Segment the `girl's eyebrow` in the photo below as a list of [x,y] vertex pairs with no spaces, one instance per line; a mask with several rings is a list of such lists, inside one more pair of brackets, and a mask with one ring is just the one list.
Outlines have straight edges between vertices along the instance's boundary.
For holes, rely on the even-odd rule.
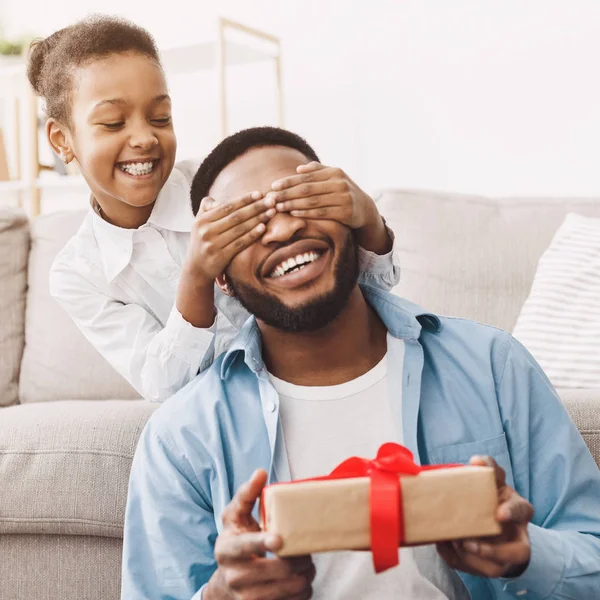
[[[101,106],[105,104],[118,105],[126,105],[127,101],[121,98],[111,98],[113,99],[108,99],[100,101],[94,106],[92,110],[94,110]],[[162,94],[153,98],[151,102],[154,104],[156,104],[166,100],[172,100],[168,94]]]

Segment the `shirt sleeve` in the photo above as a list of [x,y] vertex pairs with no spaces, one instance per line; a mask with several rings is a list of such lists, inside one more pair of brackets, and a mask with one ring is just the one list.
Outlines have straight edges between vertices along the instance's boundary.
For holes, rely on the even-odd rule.
[[600,589],[600,472],[583,439],[543,371],[523,346],[512,338],[497,389],[498,396],[509,447],[516,491],[532,503],[535,515],[529,529],[531,548],[531,560],[525,572],[519,578],[493,581],[499,597],[544,600],[565,600],[575,598],[596,598]]
[[82,275],[61,263],[55,263],[50,276],[50,292],[67,312],[85,337],[111,365],[121,375],[131,384],[142,397],[153,402],[162,402],[172,395],[212,363],[214,356],[214,342],[216,323],[210,328],[204,330],[188,324],[174,306],[164,326],[149,312],[137,304],[125,304],[104,294]]
[[386,224],[386,228],[393,242],[392,250],[388,253],[383,255],[378,255],[359,246],[358,252],[359,264],[359,283],[368,284],[386,291],[390,290],[400,282],[400,267],[396,251],[395,237],[393,232]]
[[153,430],[150,422],[142,434],[132,465],[127,502],[123,545],[121,599],[127,600],[201,600],[203,588],[217,568],[214,559],[214,544],[218,534],[211,506],[203,494],[189,462],[166,438]]

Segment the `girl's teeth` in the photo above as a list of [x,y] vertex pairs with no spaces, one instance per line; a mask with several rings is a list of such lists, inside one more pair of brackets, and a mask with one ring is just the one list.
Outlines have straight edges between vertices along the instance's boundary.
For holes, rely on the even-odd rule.
[[147,162],[145,163],[132,163],[125,165],[121,165],[121,170],[122,170],[132,175],[145,175],[150,173],[153,169],[154,162]]

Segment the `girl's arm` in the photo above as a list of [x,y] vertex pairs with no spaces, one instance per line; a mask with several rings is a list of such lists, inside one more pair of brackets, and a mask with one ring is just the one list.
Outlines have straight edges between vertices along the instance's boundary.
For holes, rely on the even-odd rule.
[[359,247],[359,283],[365,283],[389,291],[399,283],[401,270],[395,251],[395,239],[392,230],[387,227],[383,218],[377,212],[377,217],[382,226],[377,236],[370,237],[374,234],[369,234],[370,238],[361,237],[361,231],[357,230]]
[[232,327],[228,321],[219,315],[210,328],[198,328],[186,321],[174,306],[165,324],[160,323],[148,310],[137,304],[125,304],[107,295],[74,268],[72,261],[66,259],[55,262],[50,275],[50,292],[71,317],[86,338],[112,366],[121,375],[131,384],[142,397],[153,402],[163,402],[193,379],[199,372],[210,366],[213,360],[215,333],[226,334]]

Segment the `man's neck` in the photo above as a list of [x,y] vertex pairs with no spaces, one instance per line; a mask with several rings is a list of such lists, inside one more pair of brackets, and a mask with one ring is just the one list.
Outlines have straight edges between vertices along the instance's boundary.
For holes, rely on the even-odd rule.
[[314,386],[334,385],[350,381],[367,372],[382,360],[387,350],[386,327],[364,298],[357,285],[351,294],[347,306],[334,321],[318,331],[299,333],[286,332],[267,325],[262,322],[258,323],[263,338],[263,358],[268,369],[276,377],[297,385]]

